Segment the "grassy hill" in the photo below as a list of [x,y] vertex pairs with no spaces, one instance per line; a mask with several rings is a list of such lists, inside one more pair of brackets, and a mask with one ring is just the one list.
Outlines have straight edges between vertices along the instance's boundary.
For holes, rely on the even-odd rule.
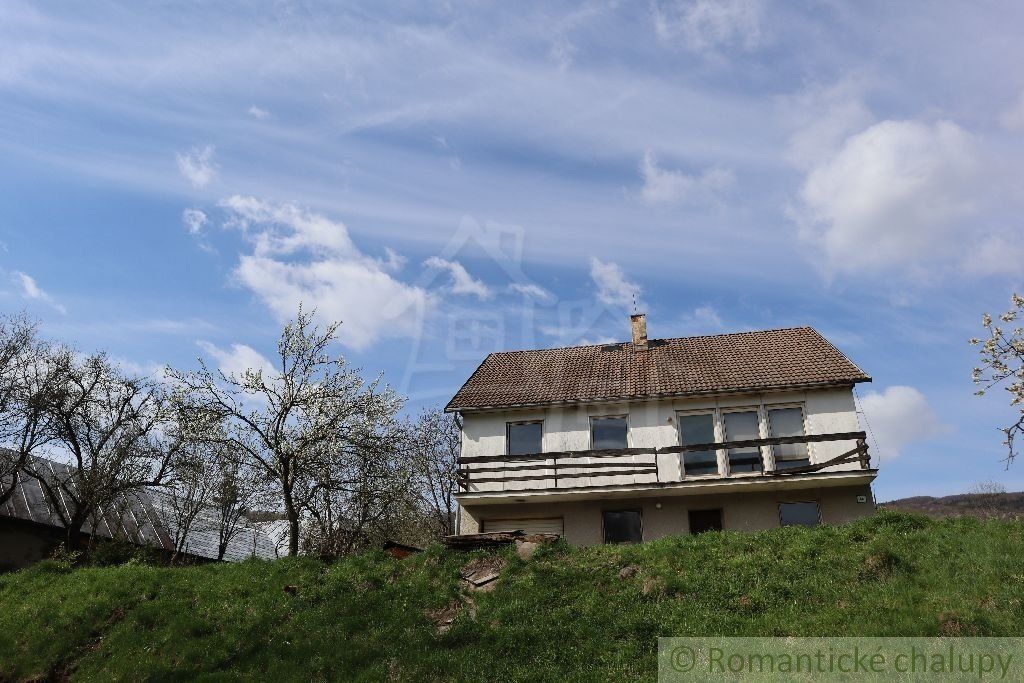
[[[328,564],[311,558],[167,569],[132,563],[114,567],[73,569],[53,561],[0,578],[0,679],[67,678],[87,680],[186,679],[219,671],[224,679],[349,680],[654,680],[657,635],[1019,635],[1024,632],[1024,523],[966,518],[936,521],[917,515],[886,512],[844,527],[786,528],[755,534],[726,533],[668,538],[636,546],[546,547],[526,561],[513,552],[460,554],[435,548],[401,562],[376,552]],[[504,566],[493,591],[468,593],[458,575],[469,561]]]

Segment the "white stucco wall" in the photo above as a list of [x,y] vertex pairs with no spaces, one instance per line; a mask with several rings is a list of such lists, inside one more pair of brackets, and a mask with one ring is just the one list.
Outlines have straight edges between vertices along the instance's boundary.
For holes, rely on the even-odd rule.
[[[503,456],[506,452],[506,426],[509,422],[543,420],[542,446],[545,452],[590,449],[590,418],[598,416],[627,415],[629,428],[629,447],[664,447],[678,445],[677,413],[681,411],[716,410],[716,439],[722,440],[720,413],[722,409],[749,407],[758,409],[761,419],[761,436],[769,436],[765,411],[773,405],[798,404],[804,409],[806,434],[817,434],[860,431],[852,391],[849,387],[817,390],[622,403],[563,406],[526,410],[468,413],[463,416],[462,456]],[[472,492],[553,488],[554,476],[540,480],[478,483],[471,486]],[[811,462],[823,462],[854,447],[853,441],[813,443],[809,446]],[[571,480],[577,486],[654,482],[653,475],[630,476],[593,476]],[[658,480],[664,482],[681,481],[680,458],[672,454],[658,454]],[[506,463],[502,461],[464,465],[471,470],[480,468],[499,469]],[[540,469],[521,473],[536,476],[553,475],[553,469]],[[518,460],[508,465],[551,464],[546,460],[526,461]],[[627,456],[617,461],[651,460],[653,456]],[[720,469],[724,472],[725,451],[719,451]],[[835,469],[858,469],[856,462]],[[603,459],[599,462],[612,463],[612,459]],[[565,474],[571,471],[563,467],[560,471]],[[499,476],[502,472],[494,472],[488,476]]]

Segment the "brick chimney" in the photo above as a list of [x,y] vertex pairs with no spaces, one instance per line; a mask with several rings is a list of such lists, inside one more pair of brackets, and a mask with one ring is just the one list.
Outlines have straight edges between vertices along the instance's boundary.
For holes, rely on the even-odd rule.
[[645,351],[648,347],[647,329],[646,322],[646,314],[637,314],[631,315],[632,342],[635,350]]

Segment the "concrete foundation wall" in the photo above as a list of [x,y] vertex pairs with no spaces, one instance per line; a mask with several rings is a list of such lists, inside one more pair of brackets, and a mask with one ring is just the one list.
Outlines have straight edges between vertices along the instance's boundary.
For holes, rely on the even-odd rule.
[[[466,506],[461,510],[460,533],[478,533],[485,519],[518,518],[563,518],[565,539],[575,545],[590,545],[603,543],[602,510],[642,509],[643,540],[689,533],[688,511],[717,508],[723,509],[723,525],[726,530],[754,531],[780,527],[778,503],[818,501],[822,522],[828,524],[842,524],[871,514],[875,511],[870,486],[850,486],[756,493],[733,493],[726,495],[604,500],[557,503],[524,503]],[[857,496],[865,496],[866,503],[857,503]]]

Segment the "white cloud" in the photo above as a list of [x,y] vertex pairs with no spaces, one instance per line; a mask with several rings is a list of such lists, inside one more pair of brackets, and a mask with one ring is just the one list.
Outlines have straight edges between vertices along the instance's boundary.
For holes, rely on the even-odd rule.
[[640,197],[649,204],[663,203],[700,203],[714,200],[719,196],[733,187],[735,183],[734,174],[729,170],[717,167],[705,169],[700,175],[688,175],[679,171],[669,170],[658,167],[656,158],[651,151],[646,151],[640,169],[644,182]]
[[179,153],[176,157],[179,170],[183,177],[195,187],[199,188],[204,187],[212,181],[216,174],[216,167],[213,161],[214,148],[211,144],[201,148],[197,147],[184,154]]
[[1006,129],[1012,131],[1024,131],[1024,91],[1022,91],[1012,105],[1002,112],[1000,116],[1000,123]]
[[510,290],[523,296],[533,298],[544,301],[550,300],[554,296],[545,289],[537,285],[530,283],[514,283],[508,286]]
[[191,208],[186,208],[182,214],[182,220],[189,233],[193,235],[198,236],[202,234],[204,229],[208,222],[208,217],[205,212],[199,209]]
[[489,299],[492,295],[490,289],[480,280],[473,278],[460,263],[435,256],[428,259],[424,262],[425,267],[448,271],[452,279],[450,291],[455,294],[472,295],[482,300]]
[[[219,204],[229,212],[227,225],[242,231],[253,248],[252,253],[242,255],[234,274],[237,281],[258,296],[280,321],[293,318],[300,302],[315,308],[324,320],[342,320],[338,336],[343,343],[357,350],[365,349],[379,337],[413,336],[419,332],[418,312],[424,312],[436,302],[424,289],[398,281],[388,273],[389,263],[366,256],[353,243],[344,224],[291,204],[276,204],[249,197],[235,195],[224,200]],[[392,267],[396,258],[389,258]]]
[[598,288],[597,295],[598,300],[605,304],[613,306],[632,306],[635,300],[639,305],[639,299],[641,292],[641,287],[637,284],[627,280],[620,266],[612,262],[604,262],[593,256],[590,262],[590,274],[593,281]]
[[802,206],[795,214],[801,226],[801,237],[823,253],[825,270],[832,272],[882,269],[925,262],[935,257],[956,255],[958,240],[948,239],[963,227],[963,220],[977,211],[981,154],[975,138],[955,124],[944,120],[931,125],[913,121],[883,121],[847,139],[838,152],[813,166],[801,189]]
[[220,370],[227,375],[235,375],[240,377],[249,369],[263,371],[265,377],[269,379],[276,376],[277,372],[272,363],[264,356],[254,349],[244,344],[234,343],[227,349],[221,348],[208,341],[198,341],[197,344],[205,354],[213,358]]
[[885,391],[868,393],[861,400],[861,407],[867,417],[867,421],[877,443],[879,453],[875,454],[884,459],[896,457],[909,445],[915,442],[931,439],[949,431],[949,427],[941,422],[922,393],[912,386],[889,386]]
[[270,116],[268,111],[255,105],[251,105],[247,111],[248,114],[257,119],[261,120],[265,119]]
[[689,48],[698,51],[708,51],[719,47],[734,46],[749,50],[756,48],[761,42],[762,36],[763,2],[759,0],[669,0],[665,2],[657,2],[654,7],[654,21],[657,34],[662,40],[669,41],[681,38]]
[[26,298],[46,303],[61,314],[66,314],[66,308],[61,304],[56,301],[46,292],[40,287],[33,277],[23,272],[16,271],[12,273],[15,284],[20,287],[22,295]]

